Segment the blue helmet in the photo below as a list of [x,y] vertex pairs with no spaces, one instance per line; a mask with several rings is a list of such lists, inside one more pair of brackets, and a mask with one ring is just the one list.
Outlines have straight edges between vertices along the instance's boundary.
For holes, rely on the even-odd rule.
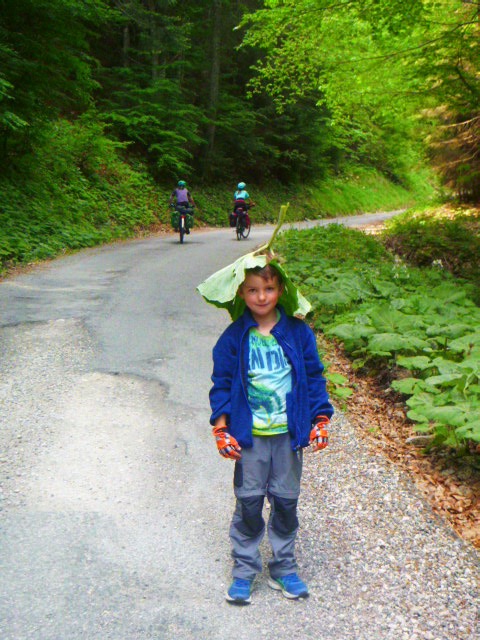
[[184,187],[186,186],[186,182],[184,180],[180,180],[177,185],[179,187]]
[[238,189],[241,190],[245,189],[246,185],[247,184],[243,182],[239,182],[237,186]]

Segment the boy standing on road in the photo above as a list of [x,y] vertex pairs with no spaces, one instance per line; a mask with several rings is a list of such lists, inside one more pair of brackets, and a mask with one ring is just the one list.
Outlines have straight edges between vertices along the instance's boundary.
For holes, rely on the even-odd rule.
[[267,261],[266,266],[246,270],[244,280],[237,293],[246,305],[244,313],[224,331],[213,350],[213,386],[210,392],[211,422],[220,455],[235,460],[234,487],[236,506],[230,526],[230,537],[234,562],[232,583],[226,595],[227,602],[243,605],[251,602],[251,587],[256,574],[263,570],[259,546],[266,530],[262,514],[265,495],[271,507],[267,531],[273,553],[268,564],[270,576],[268,584],[289,599],[308,597],[308,588],[298,576],[294,547],[298,528],[297,509],[302,468],[302,449],[310,445],[315,452],[328,445],[327,427],[334,410],[329,399],[313,332],[307,324],[298,318],[288,315],[278,303],[284,288],[281,272]]

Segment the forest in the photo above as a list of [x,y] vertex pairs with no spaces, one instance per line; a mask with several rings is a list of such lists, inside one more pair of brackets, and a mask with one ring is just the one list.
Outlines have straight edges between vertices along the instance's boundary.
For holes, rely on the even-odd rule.
[[118,237],[166,220],[164,205],[169,191],[180,177],[199,195],[200,219],[207,224],[225,224],[230,192],[239,180],[246,181],[260,198],[259,217],[269,219],[285,199],[298,203],[291,215],[314,218],[361,210],[409,205],[440,196],[475,202],[480,196],[479,111],[479,3],[468,0],[249,0],[245,1],[99,0],[2,0],[0,31],[0,201],[3,229],[0,244],[0,264],[33,260]]

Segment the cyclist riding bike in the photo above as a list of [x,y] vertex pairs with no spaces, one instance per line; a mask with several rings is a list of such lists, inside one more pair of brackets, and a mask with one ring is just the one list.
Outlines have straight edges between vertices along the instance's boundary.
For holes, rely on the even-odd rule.
[[[177,184],[177,186],[172,192],[169,201],[170,206],[174,208],[177,212],[184,210],[192,217],[192,224],[187,225],[186,233],[190,234],[190,226],[193,226],[193,208],[195,205],[193,198],[187,188],[187,184],[184,180],[180,180]],[[172,215],[172,225],[177,231],[178,224]],[[174,205],[174,200],[176,201]]]
[[251,199],[249,194],[246,190],[246,184],[243,182],[238,182],[237,189],[234,193],[233,211],[230,215],[230,227],[236,227],[237,210],[241,209],[246,213],[250,207],[254,206],[255,204]]

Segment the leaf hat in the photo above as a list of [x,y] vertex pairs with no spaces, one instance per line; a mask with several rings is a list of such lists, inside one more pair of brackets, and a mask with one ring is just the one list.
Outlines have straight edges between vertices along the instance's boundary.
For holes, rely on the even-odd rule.
[[288,315],[305,315],[311,310],[311,305],[292,282],[283,268],[270,252],[270,247],[284,220],[288,204],[281,207],[279,221],[268,244],[251,253],[245,255],[210,276],[196,288],[207,302],[221,308],[226,308],[234,322],[244,311],[246,307],[244,300],[238,294],[238,289],[245,279],[247,270],[265,266],[270,263],[281,275],[283,286],[283,291],[279,299],[279,303]]

